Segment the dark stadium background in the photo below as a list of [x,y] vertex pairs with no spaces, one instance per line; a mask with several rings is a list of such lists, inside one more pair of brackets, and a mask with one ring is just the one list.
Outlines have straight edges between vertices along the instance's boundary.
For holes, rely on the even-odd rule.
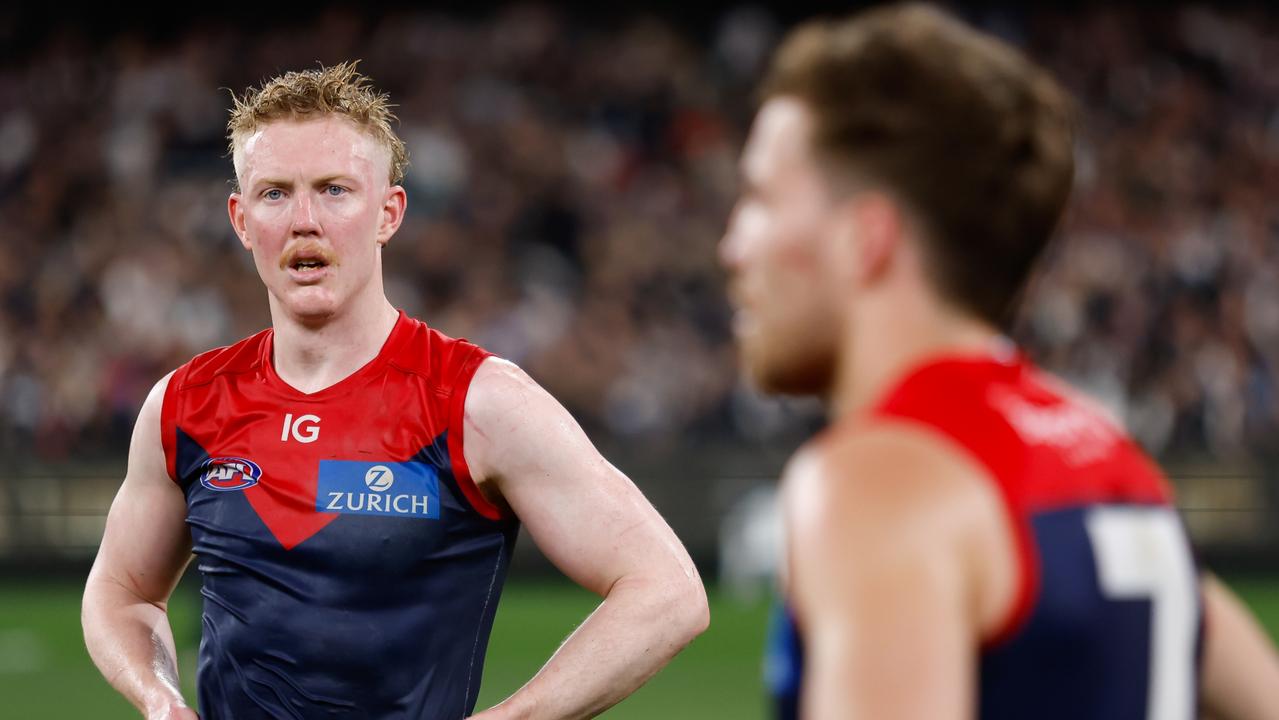
[[[780,8],[685,2],[549,5],[484,2],[423,7],[268,4],[173,10],[102,6],[83,12],[50,3],[0,8],[0,684],[0,717],[132,717],[87,661],[78,630],[78,592],[121,472],[133,418],[149,385],[193,354],[255,332],[268,322],[264,293],[229,228],[223,209],[231,171],[222,136],[228,94],[284,70],[354,58],[397,103],[411,157],[409,217],[385,256],[392,300],[448,333],[470,337],[519,362],[569,407],[612,461],[635,479],[688,544],[712,589],[713,627],[666,671],[608,718],[762,717],[758,672],[767,594],[768,490],[786,457],[821,421],[813,403],[764,400],[737,381],[714,248],[733,198],[735,157],[751,115],[751,86],[778,35],[800,17],[849,7],[791,2]],[[1018,44],[1058,73],[1080,104],[1079,179],[1064,229],[1029,293],[1015,334],[1036,359],[1110,406],[1170,471],[1203,560],[1232,581],[1273,632],[1279,627],[1279,205],[1279,16],[1260,5],[1191,6],[1058,3],[1034,8],[970,2],[959,13]],[[562,584],[529,542],[523,540],[493,636],[482,702],[498,699],[525,680],[592,604],[590,596]],[[173,614],[188,686],[198,634],[198,594],[189,577],[175,597]]]

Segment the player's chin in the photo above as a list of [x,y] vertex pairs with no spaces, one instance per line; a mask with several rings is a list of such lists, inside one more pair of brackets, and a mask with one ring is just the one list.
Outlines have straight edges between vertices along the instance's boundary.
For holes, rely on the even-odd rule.
[[755,388],[763,393],[769,394],[784,393],[786,385],[784,374],[779,373],[775,363],[770,362],[766,349],[751,343],[744,342],[739,343],[740,363],[746,377]]
[[323,322],[336,314],[342,302],[331,289],[316,286],[292,287],[283,294],[280,298],[289,315],[305,323]]
[[832,365],[828,360],[814,356],[797,357],[777,352],[768,352],[768,348],[758,348],[758,352],[751,353],[744,347],[743,362],[747,373],[754,385],[762,392],[769,394],[804,396],[827,394],[832,378]]

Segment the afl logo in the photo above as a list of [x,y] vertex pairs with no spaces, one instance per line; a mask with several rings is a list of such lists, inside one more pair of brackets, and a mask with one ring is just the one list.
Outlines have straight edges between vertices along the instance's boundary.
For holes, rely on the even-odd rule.
[[390,489],[394,481],[394,476],[391,470],[385,465],[376,465],[368,469],[364,479],[367,487],[371,490],[378,492],[384,492]]
[[247,459],[235,457],[216,457],[208,459],[202,466],[204,469],[199,482],[206,488],[216,491],[233,491],[242,490],[257,484],[261,476],[261,468],[255,463]]

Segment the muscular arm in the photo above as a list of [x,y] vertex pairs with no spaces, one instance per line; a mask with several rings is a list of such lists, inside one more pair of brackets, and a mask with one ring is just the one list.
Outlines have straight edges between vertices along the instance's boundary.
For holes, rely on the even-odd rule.
[[602,712],[638,688],[708,625],[708,611],[703,587],[695,568],[678,538],[633,484],[599,455],[577,424],[560,405],[513,364],[489,358],[476,373],[465,404],[465,454],[469,467],[485,492],[510,506],[547,557],[573,581],[605,598],[599,607],[588,617],[526,685],[501,704],[474,717],[485,720],[587,718]]
[[[800,710],[805,719],[940,720],[972,717],[974,705],[977,649],[983,633],[995,625],[1011,600],[1011,552],[994,530],[1001,528],[998,501],[976,470],[923,435],[907,431],[877,429],[803,453],[787,469],[784,492],[789,538],[789,594],[805,645],[805,675]],[[992,560],[1004,562],[1002,577],[987,569]]]
[[186,706],[179,689],[175,657],[175,646],[167,614],[167,601],[190,557],[190,537],[184,522],[186,509],[182,492],[168,477],[161,441],[160,422],[162,400],[169,376],[153,387],[139,415],[132,438],[126,477],[110,509],[102,543],[86,585],[82,609],[82,622],[88,651],[107,681],[150,719],[196,718]]
[[1279,720],[1279,658],[1264,632],[1236,597],[1222,584],[1213,577],[1207,577],[1202,584],[1205,612],[1205,641],[1201,687],[1203,706],[1214,720]]

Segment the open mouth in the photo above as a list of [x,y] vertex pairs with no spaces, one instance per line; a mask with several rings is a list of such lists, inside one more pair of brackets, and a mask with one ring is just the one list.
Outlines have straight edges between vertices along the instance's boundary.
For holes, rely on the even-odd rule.
[[280,261],[280,269],[292,271],[293,275],[311,275],[318,271],[323,270],[333,264],[329,255],[324,248],[316,247],[300,247],[286,254]]
[[286,257],[282,262],[283,267],[296,282],[307,284],[318,282],[325,277],[327,268],[332,264],[330,259],[322,249],[303,249]]
[[320,259],[300,259],[294,261],[290,266],[292,269],[305,272],[306,271],[318,269],[326,267],[327,263]]

